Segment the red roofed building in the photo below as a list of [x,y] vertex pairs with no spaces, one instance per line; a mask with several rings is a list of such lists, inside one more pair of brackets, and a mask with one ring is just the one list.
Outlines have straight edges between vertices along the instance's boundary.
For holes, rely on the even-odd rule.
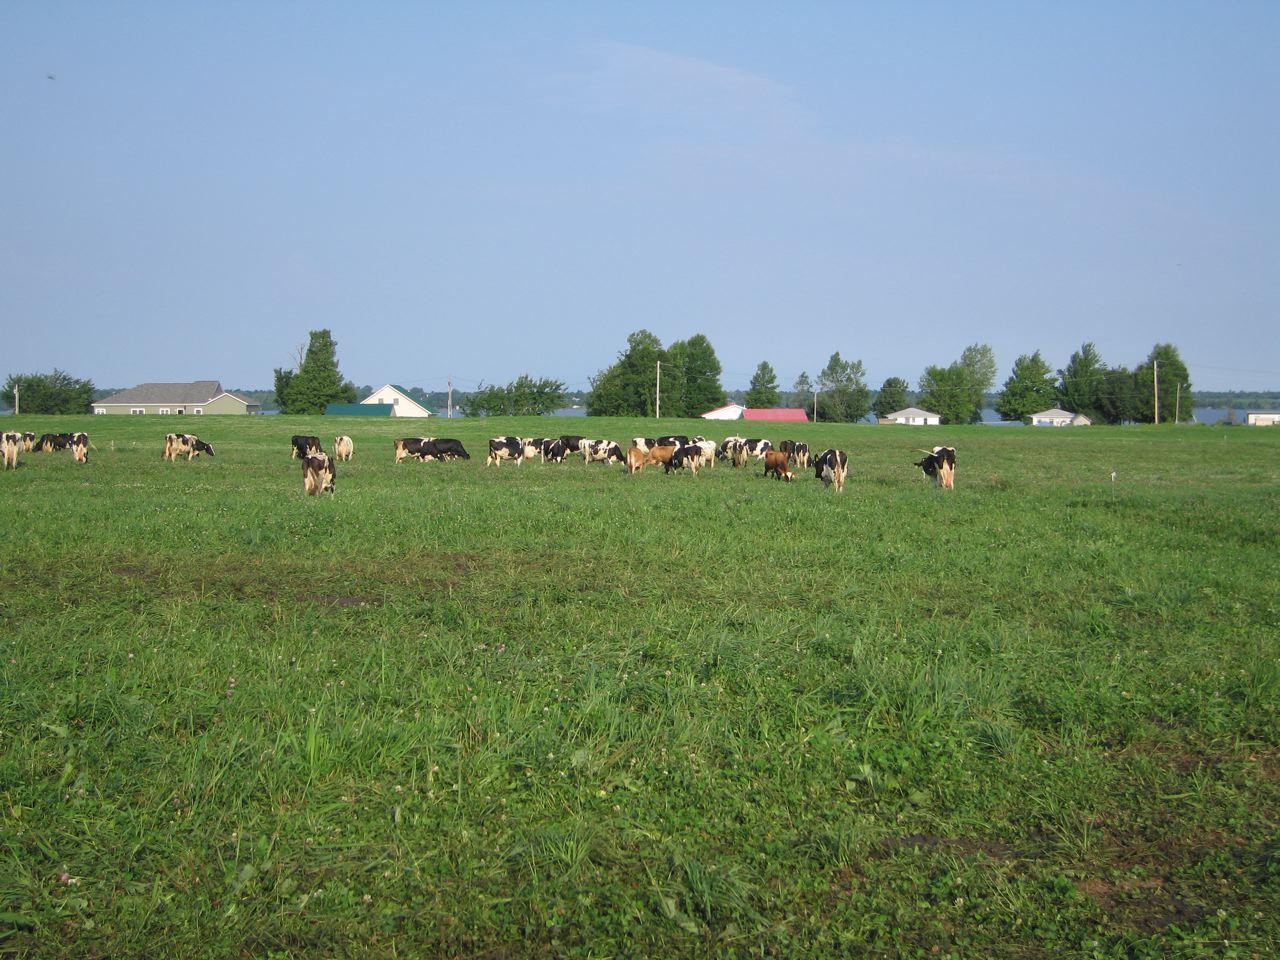
[[804,408],[746,408],[743,415],[743,419],[751,421],[798,422],[809,422]]

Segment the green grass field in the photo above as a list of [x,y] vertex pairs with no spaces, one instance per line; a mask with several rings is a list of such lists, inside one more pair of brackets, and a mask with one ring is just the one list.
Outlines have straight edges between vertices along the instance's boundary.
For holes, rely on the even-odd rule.
[[[0,957],[1272,957],[1280,953],[1280,523],[1280,430],[1199,427],[1042,430],[757,424],[755,434],[847,449],[853,471],[843,496],[803,473],[790,485],[722,465],[695,477],[580,463],[483,466],[488,435],[583,433],[620,440],[674,430],[720,437],[747,424],[564,419],[412,422],[271,417],[182,419],[217,448],[212,460],[161,462],[167,418],[89,417],[13,421],[31,431],[88,429],[98,448],[82,466],[65,454],[28,454],[0,480],[0,594],[6,634],[0,657]],[[336,497],[305,498],[289,435],[354,436],[356,460],[339,466]],[[392,464],[391,437],[422,432],[464,440],[471,462]],[[920,480],[915,449],[944,442],[958,447],[957,488],[948,494]]]

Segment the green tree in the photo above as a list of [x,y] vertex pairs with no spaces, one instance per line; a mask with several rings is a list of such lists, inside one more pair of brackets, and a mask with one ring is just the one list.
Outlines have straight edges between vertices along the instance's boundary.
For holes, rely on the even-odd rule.
[[1057,391],[1053,372],[1038,350],[1032,354],[1019,356],[1015,362],[1011,375],[1006,381],[996,400],[995,408],[1003,421],[1019,420],[1029,422],[1031,414],[1050,408],[1057,400]]
[[722,366],[709,339],[704,334],[695,334],[685,343],[681,365],[683,376],[683,399],[684,415],[692,417],[724,405],[727,401],[727,396],[721,382]]
[[1079,351],[1072,354],[1065,368],[1058,370],[1057,404],[1062,408],[1073,413],[1083,414],[1094,420],[1101,419],[1098,399],[1106,367],[1092,342],[1082,345]]
[[813,385],[807,372],[802,371],[793,384],[793,389],[791,401],[793,407],[806,407],[811,405],[813,397]]
[[665,351],[662,362],[660,391],[661,413],[664,417],[684,417],[690,415],[688,407],[686,368],[689,347],[687,341],[675,341]]
[[5,383],[0,401],[5,408],[13,408],[15,387],[18,392],[18,407],[22,414],[86,414],[90,412],[95,389],[91,380],[80,380],[56,368],[49,374],[10,375]]
[[837,350],[831,357],[826,367],[819,373],[818,382],[819,392],[817,406],[817,419],[830,422],[856,422],[863,419],[871,408],[870,389],[866,386],[864,367],[861,360],[844,361]]
[[1156,344],[1144,363],[1134,371],[1135,389],[1135,419],[1141,422],[1154,422],[1155,408],[1154,386],[1156,367],[1158,362],[1159,408],[1159,423],[1172,422],[1175,418],[1175,410],[1180,407],[1180,418],[1184,420],[1192,419],[1191,383],[1188,371],[1175,345],[1169,344]]
[[275,375],[277,398],[283,414],[321,414],[329,403],[355,403],[357,391],[353,383],[342,380],[336,356],[336,344],[328,329],[311,331],[308,347],[296,372],[276,368]]
[[761,361],[751,379],[745,400],[745,405],[752,408],[772,408],[778,406],[781,401],[781,396],[775,372],[771,365],[766,361]]
[[972,394],[970,373],[957,362],[947,367],[933,366],[927,367],[919,381],[919,405],[939,414],[943,424],[962,424],[971,422],[975,408]]
[[1096,398],[1097,410],[1102,420],[1109,424],[1116,425],[1134,421],[1136,415],[1134,374],[1124,366],[1116,368],[1104,368],[1100,378]]
[[896,377],[888,377],[878,392],[872,408],[877,417],[882,418],[906,407],[909,385],[904,379]]
[[464,408],[468,416],[532,416],[549,414],[562,405],[565,397],[565,383],[545,378],[535,380],[527,374],[523,374],[505,386],[482,385],[467,398]]
[[592,391],[586,410],[590,416],[640,416],[651,417],[655,415],[655,393],[657,374],[657,364],[664,356],[661,341],[648,330],[639,330],[628,336],[627,348],[613,365],[591,378]]
[[959,366],[963,368],[969,380],[969,396],[971,407],[968,423],[976,423],[981,421],[981,412],[986,395],[994,384],[998,369],[992,348],[985,344],[971,344],[964,349],[959,361]]

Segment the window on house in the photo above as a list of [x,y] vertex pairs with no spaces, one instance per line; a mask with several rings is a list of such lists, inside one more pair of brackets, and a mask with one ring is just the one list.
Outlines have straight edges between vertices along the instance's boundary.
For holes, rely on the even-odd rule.
[[162,415],[166,415],[170,414],[170,408],[159,408],[158,413]]
[[130,415],[143,415],[146,413],[145,408],[130,408]]
[[202,408],[194,408],[193,410],[193,414],[196,415],[202,415],[203,411]]
[[100,407],[94,407],[94,415],[101,415],[106,413],[105,409]]

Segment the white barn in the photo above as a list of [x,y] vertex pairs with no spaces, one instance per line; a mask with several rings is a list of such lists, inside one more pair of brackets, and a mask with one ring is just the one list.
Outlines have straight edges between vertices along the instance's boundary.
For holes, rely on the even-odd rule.
[[361,401],[360,404],[388,404],[393,407],[392,415],[398,417],[429,417],[435,415],[408,395],[404,388],[393,384],[386,384]]
[[1253,411],[1246,413],[1246,421],[1247,425],[1260,426],[1275,426],[1280,425],[1280,411]]

